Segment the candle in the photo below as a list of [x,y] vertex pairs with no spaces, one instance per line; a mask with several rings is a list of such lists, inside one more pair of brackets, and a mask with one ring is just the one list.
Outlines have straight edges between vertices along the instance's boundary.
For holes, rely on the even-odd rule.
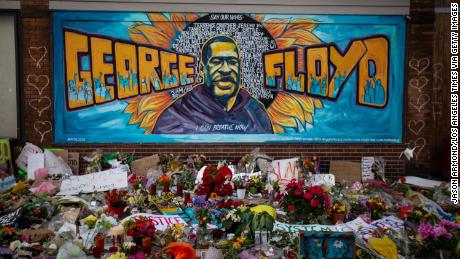
[[170,185],[169,181],[165,181],[164,183],[163,192],[169,192],[169,189]]
[[101,249],[102,251],[104,248],[104,243],[105,239],[104,236],[100,235],[98,235],[97,237],[96,235],[95,242],[95,246]]
[[144,253],[149,254],[151,253],[152,245],[151,238],[149,237],[144,237],[142,241],[142,250]]
[[116,245],[116,237],[114,236],[112,236],[112,247],[109,248],[110,253],[116,253],[118,251],[118,247]]
[[93,257],[98,258],[100,258],[102,254],[102,248],[94,246],[92,251]]
[[181,196],[183,195],[183,185],[181,184],[177,184],[177,186],[176,195]]
[[150,185],[149,191],[151,195],[156,195],[156,186],[157,188],[156,183],[154,183]]
[[184,195],[184,203],[187,204],[190,202],[191,202],[191,193],[187,191],[186,191]]

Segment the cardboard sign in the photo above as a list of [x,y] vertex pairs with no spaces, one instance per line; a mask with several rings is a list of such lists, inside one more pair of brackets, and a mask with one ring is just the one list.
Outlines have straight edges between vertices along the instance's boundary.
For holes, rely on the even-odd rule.
[[322,185],[330,187],[335,185],[335,176],[332,174],[314,174],[312,175],[307,177],[307,182],[305,183],[309,186]]
[[8,213],[4,214],[0,216],[0,226],[7,226],[11,225],[16,222],[16,221],[22,214],[22,207],[19,207],[19,208],[15,210]]
[[355,240],[353,232],[327,232],[319,231],[317,232],[301,232],[299,236],[299,250],[300,258],[322,258],[326,259],[347,258],[351,259],[355,257]]
[[35,173],[34,175],[35,170],[46,167],[45,166],[45,158],[43,153],[39,153],[35,154],[31,154],[28,156],[27,163],[27,169],[28,179],[35,179]]
[[57,156],[62,158],[64,162],[68,163],[69,155],[69,154],[68,150],[64,149],[50,148],[45,148],[45,150],[47,150],[51,152]]
[[375,158],[373,157],[362,157],[361,166],[362,181],[373,180],[375,177],[374,172],[372,172],[372,167],[375,161]]
[[186,225],[186,222],[178,215],[157,215],[145,213],[140,213],[129,216],[121,221],[123,222],[122,223],[130,219],[139,217],[143,216],[144,217],[151,218],[157,230],[164,231],[166,230],[166,228],[175,224],[182,224]]
[[334,161],[334,160],[330,162],[330,167],[329,172],[330,174],[334,174],[335,176],[336,181],[351,181],[349,182],[361,181],[361,166],[360,162],[344,161]]
[[353,230],[351,229],[344,224],[330,225],[320,225],[316,224],[308,225],[288,224],[277,221],[275,221],[273,229],[273,231],[280,231],[292,233],[297,233],[301,231],[322,231],[343,232],[348,232]]
[[60,191],[57,195],[73,195],[81,193],[86,193],[106,191],[114,189],[122,188],[126,188],[128,186],[127,177],[127,171],[122,167],[117,168],[91,174],[78,176],[72,176],[67,179],[62,180]]
[[151,156],[139,159],[132,161],[130,165],[132,173],[133,172],[137,174],[135,175],[139,175],[146,176],[149,169],[151,169],[156,170],[158,167],[159,161],[160,163],[159,156],[156,154]]
[[45,167],[47,168],[50,175],[72,175],[72,171],[68,164],[60,157],[57,156],[52,152],[48,150],[44,150],[45,160]]
[[68,155],[68,163],[70,167],[71,168],[74,175],[78,175],[79,173],[79,153],[75,152],[69,152]]
[[298,172],[299,172],[297,163],[298,159],[299,158],[292,158],[290,159],[276,160],[272,161],[272,165],[273,169],[269,174],[269,178],[272,182],[273,181],[279,180],[280,183],[285,184],[289,182],[293,179],[298,179]]

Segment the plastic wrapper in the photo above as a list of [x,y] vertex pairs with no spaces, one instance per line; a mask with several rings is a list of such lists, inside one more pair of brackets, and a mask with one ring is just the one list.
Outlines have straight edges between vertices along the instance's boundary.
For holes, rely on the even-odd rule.
[[81,259],[88,258],[83,250],[79,247],[73,244],[71,243],[73,242],[68,242],[59,248],[59,251],[56,258],[59,259]]

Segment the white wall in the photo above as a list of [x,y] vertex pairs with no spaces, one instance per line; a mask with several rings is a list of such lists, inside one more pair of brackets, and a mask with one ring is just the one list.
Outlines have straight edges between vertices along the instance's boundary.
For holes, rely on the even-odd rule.
[[18,130],[17,92],[17,88],[16,79],[17,81],[16,61],[15,24],[15,18],[13,14],[0,14],[0,31],[2,35],[0,38],[0,138],[17,138]]
[[210,12],[233,13],[273,13],[296,14],[351,14],[358,15],[362,14],[377,15],[409,15],[410,0],[50,0],[50,9],[59,10],[87,10],[110,11],[139,11],[162,12]]

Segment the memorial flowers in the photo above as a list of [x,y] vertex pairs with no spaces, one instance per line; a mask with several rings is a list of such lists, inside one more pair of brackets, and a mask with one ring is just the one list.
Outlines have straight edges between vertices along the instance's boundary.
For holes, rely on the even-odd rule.
[[108,212],[110,215],[114,215],[119,217],[119,218],[123,216],[124,211],[127,205],[127,197],[128,191],[126,190],[121,190],[113,189],[113,190],[106,193],[105,198],[106,202],[108,206]]
[[447,220],[441,220],[439,223],[434,225],[422,222],[417,229],[417,233],[422,241],[423,248],[421,254],[427,255],[427,258],[437,258],[436,250],[445,250],[453,252],[458,254],[460,245],[459,239],[460,235],[460,224],[455,223]]
[[382,198],[378,197],[373,197],[375,198],[369,198],[366,202],[366,207],[370,209],[371,217],[374,220],[379,219],[383,217],[383,214],[388,208],[385,202]]
[[207,166],[203,174],[202,183],[196,187],[195,192],[198,195],[205,195],[207,199],[211,197],[215,199],[218,197],[223,197],[231,195],[233,191],[233,187],[231,182],[232,174],[231,170],[226,166],[222,166],[218,168],[214,166]]
[[154,223],[152,219],[147,217],[140,216],[138,217],[129,219],[124,222],[123,225],[127,235],[133,238],[134,242],[139,245],[142,240],[146,237],[152,238],[154,236],[156,229]]
[[295,221],[299,221],[304,224],[315,223],[319,222],[318,218],[328,210],[330,206],[330,199],[328,195],[321,186],[311,186],[309,187],[305,186],[303,182],[298,182],[293,180],[288,183],[284,192],[280,196],[280,205],[287,212],[290,217],[295,219]]

